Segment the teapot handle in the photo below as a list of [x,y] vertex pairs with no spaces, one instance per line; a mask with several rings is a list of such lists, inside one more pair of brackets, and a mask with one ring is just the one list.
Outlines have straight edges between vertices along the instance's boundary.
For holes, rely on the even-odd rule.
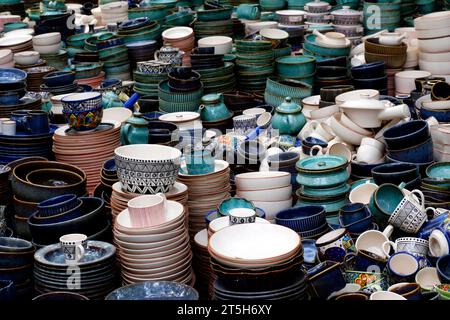
[[411,191],[411,195],[418,195],[420,198],[420,206],[423,207],[425,206],[425,200],[424,195],[420,190],[416,189],[415,189]]
[[154,58],[155,60],[159,60],[159,56],[160,50],[156,50],[154,54]]
[[130,123],[126,123],[122,126],[120,134],[122,143],[123,145],[127,145],[131,143],[130,142],[128,138],[129,132],[131,128],[132,127]]
[[323,149],[322,147],[318,145],[313,145],[315,146],[311,147],[310,152],[310,154],[308,155],[313,156],[313,152],[314,150],[318,150],[317,154],[321,153],[322,154]]
[[313,34],[321,38],[321,39],[326,40],[327,38],[326,36],[321,33],[316,29],[314,29]]

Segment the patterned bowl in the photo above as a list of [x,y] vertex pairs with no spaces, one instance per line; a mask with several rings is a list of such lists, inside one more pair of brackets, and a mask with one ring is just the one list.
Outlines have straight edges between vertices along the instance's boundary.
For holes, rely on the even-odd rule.
[[61,99],[63,106],[63,113],[67,122],[71,128],[78,131],[82,131],[94,129],[101,123],[103,113],[101,93],[95,92],[85,92],[83,93],[78,93],[69,95]]

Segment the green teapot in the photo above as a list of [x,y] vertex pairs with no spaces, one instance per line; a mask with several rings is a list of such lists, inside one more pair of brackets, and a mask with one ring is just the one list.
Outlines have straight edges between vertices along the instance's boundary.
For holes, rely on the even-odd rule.
[[286,97],[284,102],[276,108],[275,113],[272,119],[272,128],[279,130],[279,135],[287,135],[296,136],[301,131],[303,127],[306,123],[306,119],[302,112],[302,107],[292,101],[290,97]]
[[199,112],[201,116],[202,121],[210,122],[214,122],[224,120],[229,118],[232,116],[232,112],[228,109],[224,102],[222,94],[212,93],[214,94],[207,94],[201,98],[202,104],[199,108]]
[[132,117],[130,117],[122,127],[121,130],[121,141],[122,145],[137,144],[147,144],[149,140],[149,127],[148,129],[149,122],[143,118],[141,113],[135,112]]

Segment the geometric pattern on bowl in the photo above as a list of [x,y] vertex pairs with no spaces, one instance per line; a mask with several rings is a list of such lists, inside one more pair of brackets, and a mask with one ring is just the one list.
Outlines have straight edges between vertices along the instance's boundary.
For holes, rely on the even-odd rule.
[[95,109],[88,110],[80,112],[78,110],[68,111],[63,109],[63,113],[65,117],[66,121],[72,129],[83,131],[81,130],[88,130],[96,128],[101,122],[103,114],[103,109],[100,104],[100,107]]

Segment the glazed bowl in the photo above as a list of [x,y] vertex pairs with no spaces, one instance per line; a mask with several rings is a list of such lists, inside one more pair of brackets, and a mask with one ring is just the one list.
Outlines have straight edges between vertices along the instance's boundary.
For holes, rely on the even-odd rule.
[[380,77],[384,75],[385,65],[386,64],[382,61],[378,61],[370,63],[369,63],[358,66],[353,67],[351,68],[351,72],[353,77],[359,79],[369,79],[376,78]]
[[40,56],[39,52],[33,51],[24,51],[22,52],[18,52],[14,54],[14,60],[17,64],[24,65],[31,65],[35,64],[39,61],[40,57]]
[[450,283],[450,255],[446,255],[439,258],[436,264],[437,272],[438,272],[438,276],[441,282],[446,284]]
[[237,208],[242,208],[255,210],[255,206],[252,202],[242,198],[233,197],[222,201],[218,206],[217,209],[219,213],[223,216],[228,216],[230,215],[230,211]]
[[419,169],[416,165],[404,163],[390,163],[388,164],[384,164],[377,166],[372,169],[372,175],[376,184],[380,185],[384,183],[390,183],[398,185],[402,182],[410,182],[421,176],[419,175]]
[[277,171],[262,171],[258,172],[252,172],[235,175],[236,188],[240,190],[252,190],[267,189],[271,189],[288,185],[291,181],[291,177],[289,173],[285,172]]
[[58,72],[53,72],[46,75],[43,78],[44,83],[49,87],[56,87],[68,85],[73,83],[75,79],[75,72],[67,71],[56,71]]
[[4,253],[9,252],[28,252],[33,249],[33,247],[32,243],[26,240],[18,238],[2,237],[0,237],[0,252]]
[[275,217],[275,223],[288,227],[297,232],[303,232],[319,228],[321,226],[326,223],[326,216],[324,207],[320,206],[306,206],[302,207],[296,207],[285,210],[280,211]]
[[38,204],[39,216],[49,216],[59,214],[72,209],[77,206],[77,197],[74,193],[51,198],[47,200],[43,201]]
[[169,281],[147,281],[122,287],[113,291],[106,296],[105,300],[198,300],[199,298],[198,292],[193,288],[183,284]]
[[232,38],[224,36],[211,36],[209,37],[205,37],[201,39],[198,40],[198,45],[200,48],[205,47],[213,47],[214,49],[214,54],[226,54],[231,53],[232,46],[232,42],[233,42]]
[[407,146],[411,146],[419,144],[429,139],[430,135],[429,127],[427,122],[422,120],[415,120],[403,123],[394,126],[388,129],[383,133],[383,137],[386,144],[388,148],[395,149],[401,149]]

